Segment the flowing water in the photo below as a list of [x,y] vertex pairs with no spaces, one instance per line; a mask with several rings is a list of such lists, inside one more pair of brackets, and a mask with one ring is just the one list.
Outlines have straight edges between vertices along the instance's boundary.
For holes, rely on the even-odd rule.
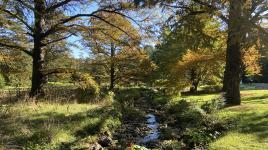
[[158,129],[159,125],[156,120],[156,119],[155,115],[151,114],[147,114],[149,115],[146,115],[147,121],[147,126],[150,130],[147,136],[146,136],[140,140],[140,143],[144,144],[152,141],[156,141],[159,137],[160,132],[159,131]]

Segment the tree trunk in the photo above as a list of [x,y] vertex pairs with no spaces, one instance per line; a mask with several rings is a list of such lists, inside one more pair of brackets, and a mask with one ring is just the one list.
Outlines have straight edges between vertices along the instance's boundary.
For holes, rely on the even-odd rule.
[[110,57],[111,61],[110,68],[110,85],[109,89],[111,92],[114,88],[115,84],[115,66],[114,62],[115,50],[114,43],[111,43],[111,53]]
[[199,81],[196,81],[192,82],[192,84],[190,88],[190,93],[196,93],[198,88]]
[[43,87],[47,80],[46,79],[46,75],[44,75],[42,71],[43,71],[45,63],[44,64],[45,53],[43,49],[42,48],[42,41],[43,39],[42,34],[43,30],[42,27],[42,23],[44,18],[43,14],[45,13],[45,1],[43,0],[35,0],[34,3],[35,8],[34,17],[35,21],[34,28],[34,42],[33,55],[32,78],[32,85],[30,93],[31,98],[32,97],[36,97],[44,95],[44,91]]
[[192,81],[190,89],[190,93],[194,93],[198,91],[197,90],[199,82],[198,76],[195,69],[192,69],[191,72],[191,83]]
[[32,85],[30,95],[32,97],[42,96],[44,95],[44,91],[43,87],[47,80],[46,81],[46,76],[44,75],[42,71],[44,68],[44,55],[42,49],[38,46],[37,45],[35,49],[34,47],[33,57],[33,61],[32,76]]
[[242,8],[243,0],[230,0],[229,20],[228,25],[228,37],[227,42],[226,61],[226,65],[224,74],[223,89],[224,95],[226,102],[227,105],[240,105],[241,102],[240,97],[240,82],[241,60],[241,39],[243,35],[243,31],[241,27],[242,23]]

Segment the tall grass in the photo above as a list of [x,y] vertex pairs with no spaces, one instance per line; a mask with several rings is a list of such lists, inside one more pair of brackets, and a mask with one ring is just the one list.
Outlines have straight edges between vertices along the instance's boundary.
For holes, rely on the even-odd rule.
[[120,112],[114,107],[112,102],[105,97],[98,101],[91,101],[87,103],[78,103],[73,88],[61,87],[52,87],[50,88],[46,88],[47,95],[42,99],[38,99],[37,103],[28,97],[28,89],[20,89],[19,93],[15,90],[1,91],[0,110],[0,134],[5,136],[0,136],[0,145],[1,149],[10,149],[12,145],[25,149],[38,150],[38,149],[52,149],[89,148],[91,142],[95,142],[99,134],[99,133],[107,131],[113,132],[120,124]]

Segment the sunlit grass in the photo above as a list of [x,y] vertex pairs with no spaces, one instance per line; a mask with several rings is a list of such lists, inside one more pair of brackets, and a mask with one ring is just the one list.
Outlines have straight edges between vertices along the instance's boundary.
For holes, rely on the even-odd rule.
[[220,96],[220,94],[202,94],[198,95],[185,96],[181,96],[180,98],[189,100],[189,101],[198,103],[202,103],[208,101],[209,101]]
[[[41,103],[35,104],[26,102],[16,103],[17,104],[6,105],[2,106],[2,111],[0,111],[0,117],[1,123],[0,128],[9,138],[4,141],[0,144],[2,147],[7,146],[3,144],[6,143],[11,142],[22,147],[26,149],[57,149],[63,146],[74,146],[80,148],[86,145],[82,143],[89,143],[95,139],[100,130],[108,130],[106,124],[106,119],[111,120],[108,116],[110,109],[104,104],[74,104]],[[110,121],[108,122],[113,125],[114,120]]]
[[268,94],[268,90],[246,90],[241,92],[242,98],[242,105],[228,108],[222,110],[219,114],[221,117],[230,118],[230,117],[235,118],[238,122],[238,126],[234,130],[230,131],[210,145],[210,149],[223,149],[230,150],[234,149],[257,150],[261,150],[268,149]]
[[[223,109],[219,113],[220,117],[225,118],[233,118],[237,121],[238,125],[232,130],[228,132],[217,140],[210,144],[209,148],[215,150],[231,150],[235,149],[242,150],[261,150],[268,149],[268,90],[263,89],[264,86],[267,86],[267,84],[253,84],[249,86],[243,86],[241,93],[242,103],[240,106],[236,106]],[[208,101],[215,97],[219,96],[221,94],[201,94],[203,95],[188,96],[184,96],[183,98],[194,101],[199,102],[203,102]]]
[[244,103],[240,106],[231,107],[223,110],[218,114],[222,116],[223,117],[230,117],[234,118],[239,121],[238,122],[238,126],[234,130],[230,131],[225,135],[211,144],[210,147],[212,149],[254,149],[254,150],[258,149],[262,150],[264,149],[268,149],[268,112],[267,107],[268,109],[268,104],[259,104],[255,100],[255,104],[253,103]]

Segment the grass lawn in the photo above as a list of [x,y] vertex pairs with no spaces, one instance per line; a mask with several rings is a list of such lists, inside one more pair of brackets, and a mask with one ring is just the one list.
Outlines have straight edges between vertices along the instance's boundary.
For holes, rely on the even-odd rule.
[[[268,90],[261,88],[258,90],[252,90],[253,88],[244,88],[241,92],[242,102],[241,106],[237,106],[226,108],[220,111],[219,115],[224,118],[235,118],[238,122],[238,126],[234,129],[228,132],[217,140],[210,144],[210,149],[217,150],[231,150],[235,149],[252,150],[261,150],[268,149]],[[219,94],[203,94],[205,95],[187,96],[182,97],[190,100],[200,102],[211,100],[211,98],[219,96]],[[255,89],[259,89],[254,83]]]
[[87,148],[87,144],[96,140],[98,131],[111,129],[105,129],[109,126],[119,124],[118,120],[107,117],[113,110],[104,104],[57,104],[41,102],[37,104],[23,102],[10,105],[1,105],[0,112],[0,150],[5,149],[15,149],[16,145],[19,145],[25,149],[37,150],[62,149],[76,149]]
[[268,149],[268,90],[246,90],[241,92],[242,98],[242,105],[228,108],[224,109],[218,114],[223,117],[232,117],[236,118],[239,122],[237,128],[233,130],[228,132],[228,133],[211,144],[210,147],[212,149],[222,149],[226,150],[233,149],[259,150]]

